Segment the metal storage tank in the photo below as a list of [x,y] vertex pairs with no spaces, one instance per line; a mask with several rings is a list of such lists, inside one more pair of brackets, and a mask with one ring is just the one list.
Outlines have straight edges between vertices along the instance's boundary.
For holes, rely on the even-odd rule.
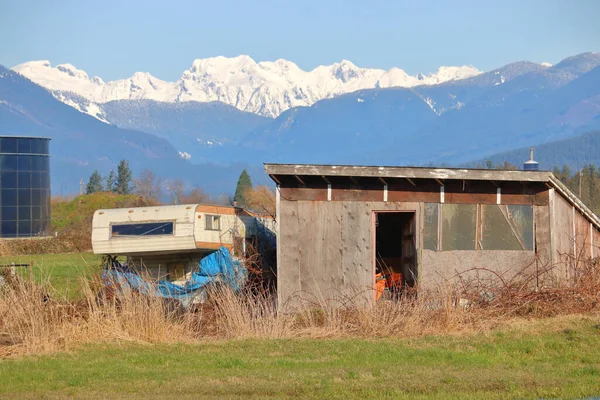
[[31,237],[48,236],[50,227],[50,165],[49,144],[50,138],[34,137],[0,136],[0,238]]

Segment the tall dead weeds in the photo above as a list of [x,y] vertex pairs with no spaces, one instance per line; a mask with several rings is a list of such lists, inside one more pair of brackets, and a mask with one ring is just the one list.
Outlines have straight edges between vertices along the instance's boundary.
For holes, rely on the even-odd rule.
[[[570,284],[560,288],[535,285],[536,277],[524,272],[498,282],[473,274],[458,277],[457,285],[443,285],[433,290],[405,294],[396,300],[378,301],[371,305],[361,305],[349,300],[342,305],[319,296],[309,303],[304,303],[291,312],[280,312],[271,291],[251,286],[237,293],[224,286],[213,286],[208,291],[207,301],[197,307],[184,309],[176,303],[115,286],[109,292],[99,277],[82,279],[82,299],[75,302],[50,297],[48,282],[36,283],[27,278],[13,277],[0,290],[0,355],[41,353],[67,350],[86,343],[130,341],[154,343],[194,342],[200,340],[262,338],[288,338],[399,337],[470,332],[486,330],[515,317],[542,317],[596,311],[600,300],[600,265],[597,260],[582,263]],[[548,268],[535,273],[548,273]]]

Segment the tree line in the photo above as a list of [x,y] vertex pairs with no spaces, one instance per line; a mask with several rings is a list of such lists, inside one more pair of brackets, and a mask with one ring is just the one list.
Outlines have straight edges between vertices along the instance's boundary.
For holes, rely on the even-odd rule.
[[254,187],[249,174],[245,168],[240,174],[233,197],[224,195],[215,198],[209,195],[201,188],[197,186],[189,188],[182,179],[164,179],[156,175],[153,171],[145,169],[134,179],[127,160],[122,160],[118,165],[116,175],[112,168],[105,179],[98,170],[93,171],[86,187],[86,195],[98,192],[112,192],[120,194],[134,194],[142,197],[151,203],[160,204],[167,202],[171,204],[181,204],[210,203],[228,205],[233,205],[274,216],[275,210],[275,192],[266,186],[259,185]]
[[598,215],[600,214],[600,167],[590,164],[578,170],[573,171],[566,165],[561,168],[555,167],[553,171],[554,175],[559,179],[574,193],[590,208]]
[[[562,168],[556,167],[553,168],[553,174],[560,180],[588,206],[595,214],[600,215],[600,168],[592,164],[589,164],[577,170],[571,170],[566,164]],[[506,161],[503,163],[495,165],[489,160],[483,165],[476,166],[480,168],[506,170],[516,170],[520,169],[516,165]]]
[[117,168],[117,174],[111,169],[105,180],[97,170],[95,170],[90,177],[86,189],[86,194],[90,194],[103,191],[119,193],[120,194],[130,194],[132,191],[131,182],[132,178],[132,174],[127,160],[121,160]]

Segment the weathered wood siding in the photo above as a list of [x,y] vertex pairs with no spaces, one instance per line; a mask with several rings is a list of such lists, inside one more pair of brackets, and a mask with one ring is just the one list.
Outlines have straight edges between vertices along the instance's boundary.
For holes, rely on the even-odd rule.
[[[280,223],[278,273],[278,294],[280,307],[284,309],[296,306],[302,301],[315,302],[328,302],[364,304],[372,301],[374,297],[373,285],[374,281],[373,216],[375,211],[414,211],[419,221],[419,203],[396,203],[341,201],[329,202],[294,201],[282,201],[280,207]],[[421,240],[417,236],[417,244]]]
[[596,228],[591,227],[592,233],[592,241],[591,245],[592,257],[596,258],[600,256],[600,230],[594,229]]
[[553,215],[553,238],[555,253],[554,262],[557,276],[559,281],[563,282],[568,279],[572,268],[572,264],[575,254],[574,239],[575,235],[573,206],[566,201],[562,196],[557,194],[554,196]]

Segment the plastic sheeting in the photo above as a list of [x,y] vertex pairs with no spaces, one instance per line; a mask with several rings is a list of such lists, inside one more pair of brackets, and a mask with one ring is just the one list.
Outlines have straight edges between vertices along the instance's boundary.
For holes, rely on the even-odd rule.
[[219,282],[226,284],[236,291],[240,289],[246,278],[246,271],[239,261],[233,259],[227,248],[221,246],[219,250],[205,257],[200,261],[198,270],[193,272],[190,279],[182,286],[169,281],[163,280],[156,282],[150,282],[146,280],[135,271],[113,259],[111,265],[107,265],[103,273],[103,280],[107,286],[116,285],[122,287],[128,287],[143,294],[171,299],[181,300],[185,304],[189,304],[196,296],[203,295],[208,283]]

